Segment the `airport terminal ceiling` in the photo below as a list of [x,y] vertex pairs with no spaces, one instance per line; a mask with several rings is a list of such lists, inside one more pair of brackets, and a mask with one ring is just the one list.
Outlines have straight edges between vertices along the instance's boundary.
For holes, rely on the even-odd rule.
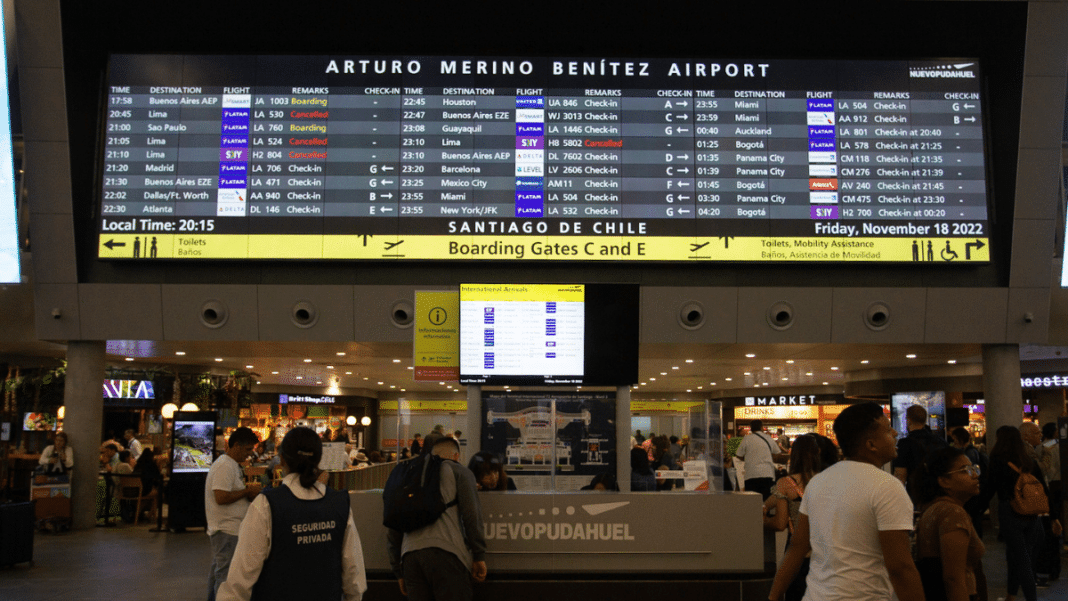
[[[186,5],[179,11],[116,3],[94,8],[63,2],[66,73],[80,282],[260,283],[454,284],[460,280],[507,281],[518,278],[576,281],[628,281],[657,286],[697,280],[708,286],[765,285],[870,286],[1001,286],[1007,282],[1019,115],[1023,35],[1027,6],[1023,3],[904,3],[884,12],[791,6],[771,20],[756,8],[688,7],[685,17],[666,10],[652,14],[605,11],[603,7],[574,6],[559,12],[544,7],[535,26],[529,15],[464,11],[445,7],[403,11],[404,6],[325,8],[294,13],[267,3],[213,6],[210,18]],[[277,54],[359,56],[417,56],[421,55],[602,58],[606,57],[722,57],[759,63],[782,59],[906,59],[938,57],[976,57],[982,65],[986,126],[990,264],[981,265],[868,266],[844,265],[691,265],[559,264],[449,263],[447,269],[416,262],[399,267],[374,261],[324,263],[227,261],[191,264],[162,261],[150,265],[98,261],[99,180],[101,146],[99,131],[105,120],[102,109],[85,99],[103,99],[108,55],[113,53]],[[457,31],[478,31],[476,36],[457,35]]]

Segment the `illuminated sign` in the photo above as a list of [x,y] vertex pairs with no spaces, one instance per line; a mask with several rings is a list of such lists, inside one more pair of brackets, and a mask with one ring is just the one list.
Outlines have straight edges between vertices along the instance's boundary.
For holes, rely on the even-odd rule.
[[151,380],[105,380],[103,383],[103,397],[107,399],[155,399],[153,384]]
[[538,58],[411,56],[192,56],[176,55],[113,55],[109,68],[100,177],[97,252],[101,259],[136,261],[229,259],[690,262],[895,262],[926,265],[989,262],[990,252],[981,66],[973,60],[715,60],[636,57]]
[[297,403],[302,404],[334,404],[336,401],[335,397],[325,396],[295,395],[285,394],[279,394],[278,403],[283,404]]
[[1026,377],[1022,377],[1020,383],[1022,388],[1041,388],[1064,387],[1068,387],[1068,376],[1059,374],[1055,375],[1038,376]]
[[816,395],[781,395],[779,396],[767,396],[745,397],[745,406],[795,406],[812,405],[816,404]]
[[735,419],[817,419],[819,415],[819,408],[816,406],[765,406],[761,407],[755,406],[735,407]]

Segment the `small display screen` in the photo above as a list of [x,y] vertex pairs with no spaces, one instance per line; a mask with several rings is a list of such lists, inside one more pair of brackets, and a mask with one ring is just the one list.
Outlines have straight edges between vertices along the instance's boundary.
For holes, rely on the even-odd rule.
[[56,429],[57,425],[57,420],[55,414],[36,412],[29,412],[24,415],[23,426],[23,431],[52,431]]
[[208,472],[213,461],[215,420],[180,419],[176,417],[174,424],[174,435],[172,447],[172,473],[181,473]]
[[637,286],[625,285],[539,284],[462,284],[460,291],[460,382],[467,384],[585,385],[631,385],[637,378],[637,337],[638,309]]

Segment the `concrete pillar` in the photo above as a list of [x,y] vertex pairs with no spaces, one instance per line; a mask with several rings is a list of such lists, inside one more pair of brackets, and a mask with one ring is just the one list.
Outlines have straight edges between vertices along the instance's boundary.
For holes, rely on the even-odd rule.
[[1022,421],[1022,396],[1020,382],[1019,344],[989,344],[983,346],[982,352],[983,362],[983,387],[985,402],[985,413],[987,433],[987,449],[992,449],[996,441],[996,432],[999,427],[1006,426],[1018,427]]
[[67,369],[65,377],[64,394],[65,411],[64,430],[68,435],[73,452],[75,465],[72,478],[72,508],[73,528],[80,529],[95,527],[96,521],[96,499],[103,414],[103,401],[102,386],[105,368],[105,343],[101,341],[69,341],[67,348]]
[[1038,417],[1040,427],[1048,423],[1056,423],[1058,418],[1064,415],[1065,405],[1064,389],[1058,388],[1036,390],[1033,399],[1034,404],[1038,406]]
[[464,434],[467,441],[466,457],[461,458],[465,466],[467,463],[474,454],[481,451],[482,410],[481,397],[481,386],[475,385],[469,385],[467,388],[467,395],[466,430]]
[[630,453],[631,419],[631,388],[627,386],[619,386],[616,392],[616,426],[617,478],[618,484],[621,492],[629,492],[631,479]]

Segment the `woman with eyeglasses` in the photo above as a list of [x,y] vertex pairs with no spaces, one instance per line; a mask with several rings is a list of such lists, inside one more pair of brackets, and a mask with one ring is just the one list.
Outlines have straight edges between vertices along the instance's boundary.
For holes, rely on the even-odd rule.
[[920,572],[927,601],[969,601],[981,596],[975,573],[981,572],[981,561],[985,549],[963,504],[980,492],[980,468],[972,462],[961,449],[949,447],[929,452],[921,471],[920,496],[924,509],[916,527],[917,568]]

